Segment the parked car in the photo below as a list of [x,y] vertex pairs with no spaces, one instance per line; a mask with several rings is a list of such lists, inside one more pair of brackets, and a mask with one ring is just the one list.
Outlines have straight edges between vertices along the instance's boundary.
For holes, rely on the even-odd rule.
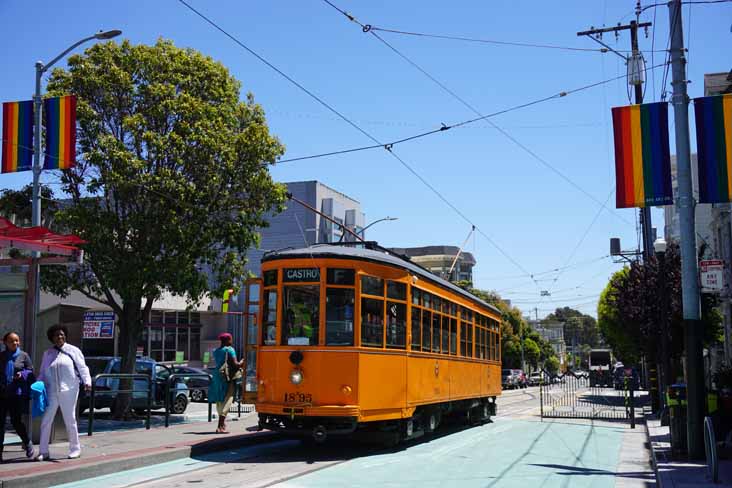
[[[157,363],[153,358],[136,358],[135,373],[149,375],[151,379],[152,390],[151,409],[160,409],[165,408],[164,392],[166,383],[172,373],[170,367]],[[112,408],[119,389],[120,380],[116,378],[99,378],[95,385],[95,408]],[[116,357],[87,357],[86,361],[92,377],[102,373],[113,374],[120,372],[121,359]],[[171,412],[177,414],[184,413],[188,405],[189,390],[182,378],[175,381],[175,387],[171,386],[170,395],[170,404]],[[146,412],[147,402],[147,381],[140,379],[133,380],[132,409],[137,413]],[[83,395],[81,401],[81,412],[89,408],[90,395]]]
[[540,372],[535,372],[531,373],[528,380],[528,384],[531,386],[535,386],[539,385],[542,381],[543,374]]
[[528,386],[528,381],[525,374],[522,370],[518,369],[502,369],[502,386],[504,389],[525,388]]
[[503,389],[512,389],[517,387],[516,379],[513,374],[511,369],[503,369],[501,373],[501,379],[502,377],[501,383]]
[[[182,379],[188,387],[191,401],[197,402],[201,402],[205,401],[208,395],[208,389],[210,382],[209,377],[197,376],[182,376]],[[188,375],[213,374],[210,367],[208,371],[203,369],[186,366],[172,366],[172,372],[177,375]]]

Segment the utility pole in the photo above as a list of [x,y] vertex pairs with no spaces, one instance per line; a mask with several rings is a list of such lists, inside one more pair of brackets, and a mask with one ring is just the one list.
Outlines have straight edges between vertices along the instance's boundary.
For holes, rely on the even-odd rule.
[[701,335],[700,306],[696,246],[695,221],[695,204],[692,191],[688,105],[685,52],[683,38],[681,0],[671,0],[668,4],[669,8],[671,37],[670,44],[670,52],[672,67],[672,85],[673,89],[672,102],[674,110],[676,150],[678,178],[678,197],[677,201],[680,219],[680,236],[682,283],[682,301],[684,325],[684,338],[686,358],[687,392],[687,433],[689,457],[693,459],[703,458],[705,454],[703,430],[703,422],[705,406],[705,393]]
[[[588,36],[595,41],[601,44],[611,51],[623,58],[630,67],[634,68],[633,74],[637,76],[629,76],[629,83],[634,85],[635,104],[643,104],[643,84],[644,69],[640,69],[643,65],[642,57],[638,47],[638,29],[642,28],[646,29],[653,24],[650,22],[639,23],[636,21],[632,21],[628,24],[611,27],[578,32],[577,36]],[[643,261],[647,263],[653,254],[652,225],[650,208],[645,206],[640,209],[640,221],[642,232],[642,239]],[[625,30],[630,30],[631,38],[631,46],[632,52],[629,58],[614,50],[603,42],[601,40],[603,33],[614,33],[617,37],[619,32]]]

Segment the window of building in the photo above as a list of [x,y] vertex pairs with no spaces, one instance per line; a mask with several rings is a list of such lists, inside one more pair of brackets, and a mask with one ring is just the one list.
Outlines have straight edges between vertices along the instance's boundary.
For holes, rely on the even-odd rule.
[[283,320],[282,345],[318,345],[320,289],[319,285],[300,285],[283,287]]
[[387,319],[386,342],[386,346],[389,348],[406,348],[406,305],[407,304],[389,301],[387,304]]
[[384,320],[384,312],[383,308],[384,304],[383,300],[368,298],[361,298],[361,342],[363,346],[374,347],[383,347]]
[[327,288],[326,295],[326,345],[353,345],[354,335],[353,336],[354,305],[355,301],[354,296],[354,290],[345,288]]
[[276,345],[276,331],[277,309],[277,289],[264,290],[264,328],[263,345]]
[[412,314],[411,321],[412,319],[411,330],[411,348],[413,351],[417,351],[421,350],[421,309],[412,306]]

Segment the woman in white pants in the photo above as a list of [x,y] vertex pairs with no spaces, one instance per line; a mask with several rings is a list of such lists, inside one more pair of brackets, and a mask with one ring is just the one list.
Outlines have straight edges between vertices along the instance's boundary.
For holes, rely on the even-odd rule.
[[55,345],[44,352],[42,363],[39,373],[38,379],[45,383],[48,400],[48,404],[43,416],[41,426],[40,450],[36,460],[41,461],[49,459],[49,443],[50,433],[56,411],[60,407],[65,424],[69,440],[69,458],[74,459],[79,457],[81,453],[76,417],[76,405],[79,393],[80,382],[84,385],[85,391],[91,390],[91,378],[82,353],[77,347],[66,343],[68,331],[65,326],[58,324],[51,327],[47,332],[48,339]]

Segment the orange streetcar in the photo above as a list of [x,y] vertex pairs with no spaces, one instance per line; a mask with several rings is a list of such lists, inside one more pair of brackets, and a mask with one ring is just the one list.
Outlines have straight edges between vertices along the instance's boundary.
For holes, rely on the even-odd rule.
[[358,433],[386,433],[403,440],[435,430],[445,415],[459,415],[471,423],[486,422],[496,411],[495,398],[501,393],[500,310],[402,257],[370,243],[362,244],[324,245],[270,252],[263,257],[257,352],[256,407],[259,417],[259,427],[322,441],[328,436]]

